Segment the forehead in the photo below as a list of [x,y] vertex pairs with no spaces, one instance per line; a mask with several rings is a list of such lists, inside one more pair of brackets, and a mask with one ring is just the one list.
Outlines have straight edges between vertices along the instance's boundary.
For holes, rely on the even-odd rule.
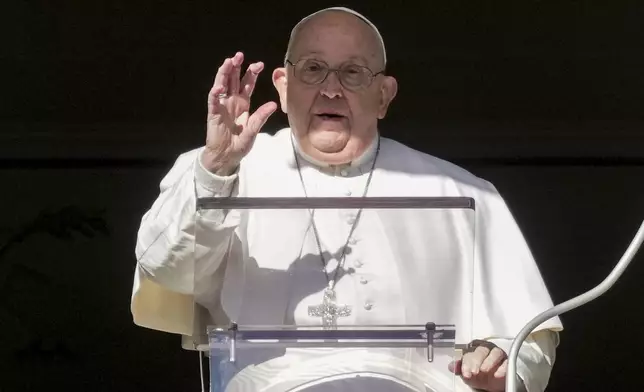
[[316,54],[329,61],[341,61],[353,58],[363,58],[370,63],[376,63],[381,56],[379,40],[376,34],[368,24],[357,17],[346,12],[328,11],[313,17],[302,25],[294,38],[293,48],[292,52],[294,56],[299,57],[311,54]]

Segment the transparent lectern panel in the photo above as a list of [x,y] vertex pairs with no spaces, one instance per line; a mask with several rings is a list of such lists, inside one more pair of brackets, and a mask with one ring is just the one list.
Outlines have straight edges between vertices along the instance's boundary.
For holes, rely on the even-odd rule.
[[[207,347],[211,356],[211,380],[214,391],[301,391],[344,390],[359,391],[356,380],[364,390],[453,391],[453,374],[446,368],[457,352],[455,348],[471,341],[473,272],[475,225],[475,204],[470,198],[331,197],[325,198],[199,198],[195,223],[194,274],[195,322],[196,334],[205,336],[210,329]],[[414,334],[414,328],[423,330],[428,323],[450,330],[450,339],[433,348],[434,360],[427,361],[427,342],[403,343],[408,335],[388,335],[398,330]],[[231,352],[228,330],[233,322],[246,332],[235,339],[234,362],[230,361]],[[250,341],[248,330],[261,327],[272,343]],[[332,334],[315,337],[307,346],[288,344],[301,341],[303,331]],[[358,329],[369,335],[352,337],[332,335]],[[342,390],[341,385],[348,376],[352,383]],[[332,379],[336,389],[323,385]]]
[[299,391],[314,392],[332,391],[445,392],[454,390],[455,376],[445,370],[456,358],[453,326],[426,325],[422,326],[340,326],[334,329],[325,329],[318,327],[284,326],[213,328],[209,331],[210,343],[211,392],[292,392]]

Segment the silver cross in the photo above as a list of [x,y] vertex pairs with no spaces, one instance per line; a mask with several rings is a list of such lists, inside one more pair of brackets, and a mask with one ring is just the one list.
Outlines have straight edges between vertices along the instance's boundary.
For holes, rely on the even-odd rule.
[[351,313],[351,307],[348,305],[337,305],[335,291],[327,287],[324,292],[324,299],[322,304],[318,305],[308,306],[308,312],[309,316],[316,317],[322,317],[323,329],[336,329],[337,325],[337,319],[340,317],[348,317]]

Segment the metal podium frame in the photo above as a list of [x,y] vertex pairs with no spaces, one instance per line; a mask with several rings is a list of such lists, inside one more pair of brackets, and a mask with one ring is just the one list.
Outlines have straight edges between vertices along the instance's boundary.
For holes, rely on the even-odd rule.
[[[230,361],[234,363],[236,356],[236,349],[245,344],[247,340],[253,340],[252,345],[279,345],[283,347],[293,347],[310,348],[327,346],[331,339],[333,347],[401,347],[405,348],[420,347],[427,349],[427,362],[433,362],[435,348],[448,348],[465,349],[466,345],[455,345],[455,325],[439,325],[429,322],[424,325],[369,325],[341,326],[331,330],[316,327],[296,326],[239,326],[234,322],[229,327],[211,326],[208,331],[209,340],[208,349],[219,348],[230,350]],[[359,339],[357,343],[346,341],[352,339]]]
[[307,197],[207,197],[197,199],[196,206],[197,212],[204,209],[302,209],[306,208],[315,209],[342,209],[349,208],[384,209],[388,208],[393,209],[411,208],[422,209],[470,209],[475,210],[475,199],[468,197]]

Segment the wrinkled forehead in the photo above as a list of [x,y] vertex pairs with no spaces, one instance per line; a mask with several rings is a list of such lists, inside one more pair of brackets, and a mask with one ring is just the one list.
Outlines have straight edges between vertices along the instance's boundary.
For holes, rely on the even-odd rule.
[[[289,60],[295,49],[309,51],[314,51],[321,38],[328,37],[329,29],[344,31],[344,37],[364,52],[375,52],[375,57],[382,61],[382,66],[386,65],[386,53],[383,39],[375,25],[362,15],[350,9],[342,7],[333,7],[318,11],[304,18],[295,26],[291,32],[285,60]],[[333,48],[340,50],[343,48],[335,47]]]

